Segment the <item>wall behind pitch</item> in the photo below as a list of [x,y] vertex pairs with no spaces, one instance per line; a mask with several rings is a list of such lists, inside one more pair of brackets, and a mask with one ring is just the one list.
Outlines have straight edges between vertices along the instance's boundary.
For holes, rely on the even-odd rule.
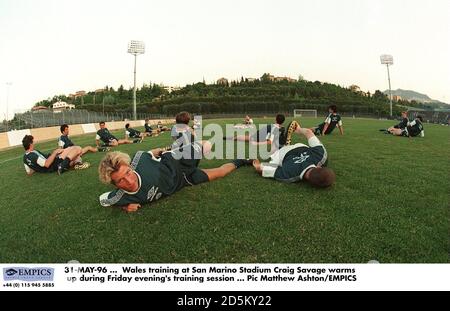
[[[33,135],[35,143],[54,139],[56,141],[60,136],[60,126],[54,126],[56,127],[51,127],[27,129],[14,131],[10,131],[6,133],[0,133],[0,149],[22,145],[22,140],[25,135]],[[92,123],[90,124],[83,124],[69,125],[70,131],[70,136],[80,135],[90,133],[95,133],[99,128],[99,123]],[[106,127],[110,130],[118,130],[123,129],[125,132],[125,124],[129,122],[131,127],[140,127],[144,125],[145,121],[143,120],[138,120],[136,121],[128,121],[106,122]],[[160,120],[150,120],[150,125],[156,125],[160,121],[164,124],[174,123],[176,121],[172,119],[162,119]]]

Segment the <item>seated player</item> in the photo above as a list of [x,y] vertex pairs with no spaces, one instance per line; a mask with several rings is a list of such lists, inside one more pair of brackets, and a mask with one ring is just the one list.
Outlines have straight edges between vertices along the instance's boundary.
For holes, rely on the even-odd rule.
[[401,114],[402,118],[401,122],[387,129],[380,129],[380,131],[382,131],[386,133],[387,134],[392,134],[393,129],[402,129],[406,128],[409,122],[409,120],[407,116],[407,112],[405,111],[404,110]]
[[194,117],[193,124],[194,122],[193,127],[194,130],[199,129],[203,126],[202,125],[200,121],[201,120],[199,120]]
[[253,165],[256,171],[264,177],[271,178],[282,182],[293,183],[303,180],[317,187],[327,187],[332,185],[335,180],[335,173],[330,169],[325,167],[327,162],[327,151],[323,145],[310,129],[302,128],[296,121],[292,121],[289,127],[297,133],[305,136],[308,141],[308,146],[304,144],[300,143],[292,145],[286,145],[271,155],[271,161],[267,163],[262,163],[258,160],[253,160]]
[[117,146],[121,144],[130,144],[134,142],[127,140],[129,139],[118,139],[110,133],[108,129],[106,128],[105,123],[104,121],[99,122],[100,128],[97,132],[96,137],[96,146],[100,148],[100,139],[103,143],[103,147],[111,146],[113,147]]
[[[58,146],[63,149],[65,149],[68,147],[74,146],[74,144],[70,139],[68,136],[69,134],[69,127],[67,124],[63,124],[60,128],[60,132],[62,133],[58,141]],[[83,155],[88,152],[90,152],[94,153],[98,151],[108,151],[111,149],[108,147],[99,147],[95,148],[91,146],[87,146],[82,148],[82,155]]]
[[276,123],[267,126],[267,127],[261,129],[255,133],[251,135],[248,134],[244,135],[238,135],[234,137],[224,137],[224,139],[231,139],[237,141],[249,141],[252,145],[273,144],[275,140],[279,144],[275,147],[283,146],[287,142],[282,138],[284,137],[283,133],[285,129],[282,125],[285,120],[285,116],[282,114],[278,114],[275,119]]
[[337,109],[336,105],[330,105],[328,108],[329,115],[327,117],[324,122],[320,124],[316,127],[310,129],[316,134],[314,135],[327,135],[332,133],[336,126],[339,128],[341,136],[342,134],[343,136],[343,127],[341,117],[338,113],[337,115]]
[[154,130],[149,123],[149,119],[145,119],[145,125],[144,123],[145,132],[147,135],[148,136],[153,136],[157,137],[159,134],[159,129],[157,128]]
[[217,179],[225,176],[241,166],[247,164],[246,160],[233,160],[232,163],[227,163],[217,168],[207,169],[198,169],[198,162],[191,159],[180,158],[176,151],[167,151],[165,152],[161,149],[155,149],[148,152],[138,151],[131,160],[128,154],[120,152],[110,152],[101,161],[99,167],[99,178],[103,183],[112,184],[118,189],[102,194],[99,199],[101,205],[105,207],[112,206],[120,207],[127,212],[135,212],[143,204],[150,203],[172,194],[180,190],[186,186],[191,186]]
[[248,125],[252,125],[254,123],[253,120],[254,119],[251,119],[247,114],[246,117],[245,116],[243,124]]
[[158,129],[160,133],[166,131],[171,131],[171,129],[166,126],[163,125],[161,121],[158,121],[157,126]]
[[60,148],[55,149],[51,154],[45,154],[34,148],[34,137],[31,135],[25,135],[22,141],[23,146],[26,152],[23,157],[23,162],[27,175],[31,176],[35,172],[43,173],[56,172],[60,175],[72,167],[76,169],[85,169],[90,166],[88,162],[82,163],[80,158],[82,151],[80,146],[74,146],[68,147],[64,149]]
[[147,134],[142,133],[139,131],[132,128],[131,128],[129,123],[128,122],[125,126],[126,131],[125,132],[125,138],[127,139],[131,138],[136,140],[133,142],[137,142],[141,143],[146,135]]
[[186,141],[192,142],[195,135],[195,133],[193,129],[189,126],[189,123],[191,118],[189,113],[185,111],[178,113],[175,118],[176,122],[176,123],[172,128],[171,132],[171,136],[173,140],[176,140],[184,136]]
[[408,123],[406,127],[402,129],[398,128],[394,128],[390,131],[393,135],[397,136],[410,137],[418,137],[416,136],[424,137],[424,130],[423,123],[422,125],[423,120],[422,116],[417,116],[412,122],[408,122]]

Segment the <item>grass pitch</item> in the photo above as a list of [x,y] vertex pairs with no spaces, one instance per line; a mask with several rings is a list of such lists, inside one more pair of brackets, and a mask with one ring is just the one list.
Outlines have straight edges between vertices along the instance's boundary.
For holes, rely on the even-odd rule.
[[[56,173],[26,176],[22,162],[23,148],[16,148],[0,152],[1,191],[0,202],[0,262],[28,263],[64,263],[73,259],[85,263],[365,263],[372,259],[385,263],[447,263],[449,259],[449,192],[450,152],[449,127],[425,124],[425,138],[410,139],[381,134],[378,129],[392,125],[390,121],[344,119],[345,135],[341,137],[336,129],[331,136],[321,137],[329,155],[329,166],[335,170],[338,180],[333,187],[325,190],[315,189],[304,183],[286,184],[259,177],[251,167],[243,167],[221,180],[186,188],[167,198],[145,206],[136,213],[127,214],[118,209],[101,207],[98,202],[98,195],[113,188],[98,181],[97,166],[104,153],[88,154],[83,158],[93,165],[86,171],[71,171],[59,177]],[[138,150],[147,150],[171,143],[170,134],[166,133],[156,138],[146,139],[142,144],[122,145],[115,149],[132,154]],[[82,146],[93,145],[95,134],[72,137],[73,142]],[[200,167],[207,168],[218,166],[230,160],[202,160]],[[37,144],[36,149],[46,151],[56,147],[56,141]],[[322,119],[300,119],[302,126],[316,126]],[[240,119],[205,120],[204,125],[210,122],[227,123],[240,123]],[[258,119],[260,123],[272,123],[273,119]],[[124,131],[113,133],[122,139]],[[298,135],[293,142],[304,142]]]

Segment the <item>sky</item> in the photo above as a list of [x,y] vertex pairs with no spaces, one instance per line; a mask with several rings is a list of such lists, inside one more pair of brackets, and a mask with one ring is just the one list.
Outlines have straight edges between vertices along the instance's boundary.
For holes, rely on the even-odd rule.
[[130,0],[124,1],[104,0],[0,0],[0,120],[4,119],[7,110],[10,119],[15,112],[30,109],[36,102],[61,94],[67,95],[80,90],[90,91],[109,85],[116,89],[122,84],[125,88],[132,87],[134,57],[126,52],[129,40],[145,41],[146,53],[137,57],[137,85],[155,83],[173,86],[183,86],[204,80],[211,83],[222,77],[233,79],[244,77],[258,78],[265,73],[296,78],[301,75],[307,80],[333,83],[346,87],[356,83],[363,91],[388,90],[386,66],[380,64],[380,54],[392,54],[395,62],[390,69],[392,89],[407,89],[426,94],[434,99],[450,103],[450,0],[314,0],[229,0],[225,1],[203,0],[176,1]]

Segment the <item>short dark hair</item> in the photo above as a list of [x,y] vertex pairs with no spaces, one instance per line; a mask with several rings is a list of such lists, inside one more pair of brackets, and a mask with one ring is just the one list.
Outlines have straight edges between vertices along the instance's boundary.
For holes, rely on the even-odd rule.
[[145,122],[149,122],[149,119],[145,119]]
[[285,116],[282,114],[277,114],[276,117],[276,123],[280,125],[282,125],[283,124],[285,120]]
[[308,180],[313,186],[323,188],[331,186],[335,181],[336,177],[334,171],[330,169],[325,167],[321,168],[316,167],[316,168],[311,169]]
[[189,113],[185,111],[183,111],[177,114],[175,119],[177,124],[189,124],[189,122],[191,118]]
[[33,144],[34,138],[32,135],[25,135],[22,141],[23,146],[25,150],[28,150],[29,149],[31,144]]
[[331,105],[327,108],[330,109],[334,112],[337,112],[337,108],[336,105]]
[[130,125],[128,122],[125,126],[126,129],[128,129]]
[[99,125],[105,124],[105,121],[101,121],[100,120]]
[[420,120],[422,123],[423,121],[423,117],[419,115],[416,117],[416,118]]
[[65,129],[69,127],[67,124],[64,124],[60,126],[60,131],[62,134],[65,130]]

